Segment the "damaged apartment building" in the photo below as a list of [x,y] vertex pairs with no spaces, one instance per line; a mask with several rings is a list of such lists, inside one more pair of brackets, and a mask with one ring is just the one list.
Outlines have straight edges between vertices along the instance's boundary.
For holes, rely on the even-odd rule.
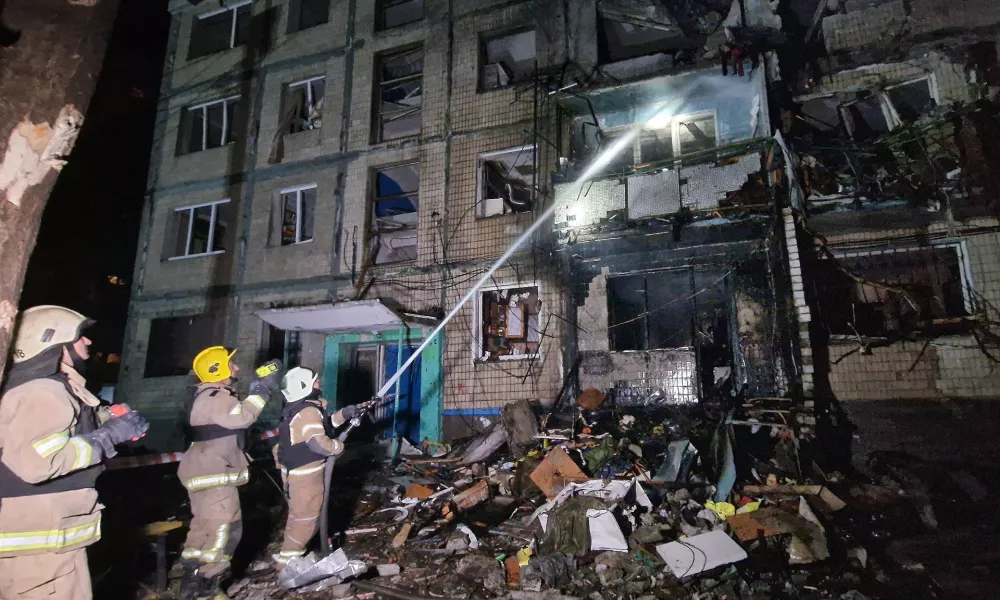
[[[982,157],[992,138],[976,105],[994,92],[996,50],[985,25],[980,38],[940,41],[958,24],[925,25],[935,11],[919,2],[805,2],[796,15],[768,0],[702,0],[681,5],[653,0],[523,0],[274,0],[170,1],[173,18],[118,394],[153,420],[149,446],[179,449],[191,358],[206,345],[226,344],[243,370],[272,357],[317,369],[327,397],[341,405],[369,399],[513,241],[541,217],[545,224],[443,329],[376,412],[381,436],[440,440],[480,431],[514,399],[547,404],[592,387],[621,404],[681,404],[739,398],[760,421],[778,419],[808,438],[838,405],[855,400],[984,396],[995,384],[988,313],[999,294],[995,184]],[[262,427],[274,426],[280,410],[270,406]],[[871,29],[888,22],[896,29],[893,39]]]

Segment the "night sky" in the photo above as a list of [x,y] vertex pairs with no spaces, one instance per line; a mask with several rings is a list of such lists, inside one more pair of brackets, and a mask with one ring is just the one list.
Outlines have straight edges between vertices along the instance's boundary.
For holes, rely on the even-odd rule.
[[[30,259],[21,301],[21,309],[40,304],[58,304],[77,310],[98,321],[99,325],[87,333],[94,342],[92,353],[117,353],[121,351],[142,209],[144,201],[157,100],[170,21],[166,0],[122,0],[100,78],[74,151],[58,179],[45,211],[36,247]],[[114,367],[101,378],[114,380]]]

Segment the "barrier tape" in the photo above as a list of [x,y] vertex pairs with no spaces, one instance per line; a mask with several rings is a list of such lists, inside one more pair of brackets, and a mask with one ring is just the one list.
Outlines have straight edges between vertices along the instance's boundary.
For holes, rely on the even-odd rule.
[[[110,459],[106,464],[107,470],[116,470],[173,463],[180,462],[184,455],[183,451],[182,452],[168,453],[138,456],[120,457]],[[258,439],[265,440],[278,436],[278,428],[265,431],[258,436]]]

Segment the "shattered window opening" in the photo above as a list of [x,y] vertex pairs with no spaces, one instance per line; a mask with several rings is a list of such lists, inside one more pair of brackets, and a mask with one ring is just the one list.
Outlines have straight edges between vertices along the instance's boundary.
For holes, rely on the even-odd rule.
[[422,46],[412,49],[380,57],[378,61],[376,92],[378,96],[374,105],[376,114],[374,119],[376,143],[419,135],[421,128],[422,106],[422,75],[424,54]]
[[235,141],[240,114],[240,96],[235,96],[185,108],[181,118],[181,132],[178,137],[179,145],[179,154],[198,152],[227,145]]
[[533,189],[533,180],[535,173],[535,147],[532,145],[495,152],[479,154],[479,182],[476,215],[483,218],[492,216],[532,211],[534,198]]
[[481,52],[480,91],[501,89],[531,78],[535,71],[536,43],[536,35],[534,29],[485,39],[481,43]]
[[639,25],[609,18],[599,18],[598,33],[598,63],[607,64],[653,54],[675,52],[679,38],[683,38],[679,30],[672,31],[664,29]]
[[423,0],[380,0],[378,4],[378,20],[376,30],[385,30],[411,23],[423,19],[424,15],[423,4]]
[[376,264],[383,264],[410,261],[417,259],[419,192],[419,182],[420,174],[419,163],[411,163],[374,171],[374,195],[372,204],[370,237]]
[[673,122],[673,149],[676,154],[682,155],[711,149],[717,147],[717,135],[716,118],[714,113],[701,113],[703,114],[686,115],[675,118]]
[[248,38],[250,20],[252,11],[251,0],[246,1],[199,15],[193,20],[188,55],[188,61],[237,47],[246,43]]
[[[644,128],[635,139],[630,148],[624,150],[614,157],[604,169],[605,173],[617,173],[630,171],[639,165],[668,161],[681,156],[712,149],[718,147],[716,117],[714,113],[697,113],[695,114],[678,116],[665,126]],[[621,136],[627,134],[629,127],[620,127],[601,131],[600,149],[608,148]],[[591,156],[597,155],[596,150]]]
[[914,122],[937,106],[936,89],[931,77],[927,77],[889,87],[884,91],[888,101],[884,107],[890,116],[889,120],[896,126]]
[[225,251],[224,242],[228,227],[228,213],[229,199],[210,203],[184,207],[175,209],[172,226],[175,239],[173,254],[168,257],[169,260],[221,253]]
[[278,197],[277,214],[279,218],[274,220],[278,226],[277,237],[281,246],[293,245],[312,241],[315,216],[315,208],[317,193],[317,184],[310,184],[303,186],[281,190]]
[[290,34],[324,24],[329,23],[330,0],[292,0],[289,5],[288,10],[288,33]]
[[151,319],[143,377],[148,378],[187,376],[191,370],[191,360],[202,349],[215,345],[224,337],[225,320],[216,315],[204,314],[174,317],[157,318]]
[[293,134],[322,127],[322,121],[325,91],[325,76],[319,76],[287,85],[286,105],[290,122],[288,132]]
[[712,271],[682,269],[608,278],[607,282],[610,350],[614,351],[674,349],[716,344],[728,336],[722,332],[728,331],[729,302],[725,281],[728,274]]
[[873,139],[884,133],[888,132],[891,128],[878,96],[869,94],[858,99],[841,105],[841,116],[848,131],[852,138],[858,141],[863,141]]
[[[971,291],[971,281],[962,244],[942,245],[836,253],[836,261],[827,259],[819,263],[820,304],[825,323],[832,334],[855,339],[859,336],[883,337],[906,332],[937,319],[949,319],[969,316],[974,310]],[[841,271],[838,266],[863,279],[858,281]]]
[[474,357],[476,361],[491,362],[509,360],[529,359],[538,356],[542,337],[540,320],[541,302],[538,284],[530,286],[500,286],[480,292],[479,297],[478,310],[480,326],[477,332]]

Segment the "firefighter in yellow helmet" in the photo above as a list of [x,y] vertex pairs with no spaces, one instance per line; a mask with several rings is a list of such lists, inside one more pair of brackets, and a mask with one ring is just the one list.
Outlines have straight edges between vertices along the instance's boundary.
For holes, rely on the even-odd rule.
[[22,312],[13,343],[13,361],[0,403],[0,598],[68,600],[88,600],[93,598],[85,548],[100,539],[101,508],[94,485],[103,468],[102,459],[116,455],[114,445],[143,435],[149,424],[133,411],[114,418],[85,387],[84,371],[90,342],[81,332],[94,322],[72,310],[56,306],[37,306]]
[[230,559],[241,537],[242,525],[237,487],[247,483],[249,463],[242,449],[245,430],[257,420],[272,392],[277,391],[280,374],[280,362],[272,361],[258,368],[250,387],[250,394],[241,403],[232,387],[239,370],[232,360],[235,351],[231,352],[220,346],[204,349],[193,360],[193,369],[200,382],[195,387],[189,418],[189,424],[192,441],[178,468],[178,476],[188,492],[193,516],[182,554],[181,600],[195,600],[205,598],[225,599],[218,584],[227,576]]

